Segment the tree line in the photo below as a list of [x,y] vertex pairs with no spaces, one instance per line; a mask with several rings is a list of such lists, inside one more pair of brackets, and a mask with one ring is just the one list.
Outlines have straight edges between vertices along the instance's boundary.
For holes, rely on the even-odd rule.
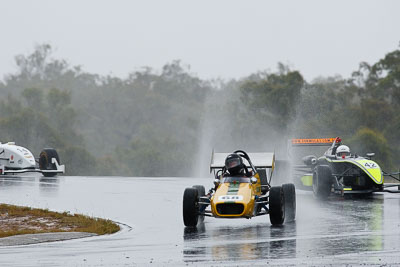
[[340,136],[359,156],[371,151],[376,153],[376,159],[386,170],[400,167],[399,155],[400,115],[397,111],[400,104],[400,50],[391,51],[375,64],[362,63],[350,78],[334,77],[321,77],[309,82],[304,79],[300,71],[293,70],[280,63],[276,72],[258,72],[241,79],[225,81],[200,79],[179,61],[168,63],[160,70],[145,68],[131,73],[125,78],[92,74],[84,71],[78,66],[70,66],[66,60],[52,58],[52,46],[45,44],[36,47],[32,54],[16,56],[17,72],[5,75],[0,84],[0,142],[13,141],[28,148],[37,155],[43,147],[53,147],[57,149],[69,175],[172,176],[185,176],[196,175],[196,168],[208,160],[212,148],[223,152],[237,149],[262,150],[273,149],[283,156],[287,139],[293,137],[331,137]]

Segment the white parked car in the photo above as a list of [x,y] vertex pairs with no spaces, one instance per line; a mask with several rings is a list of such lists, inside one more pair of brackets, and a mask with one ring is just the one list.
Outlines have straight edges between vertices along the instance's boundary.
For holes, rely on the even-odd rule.
[[0,143],[0,175],[16,174],[28,172],[37,172],[42,173],[46,177],[52,177],[65,172],[65,166],[60,164],[59,156],[55,149],[49,148],[44,148],[37,159],[36,159],[30,151],[24,147],[18,146],[13,142],[6,143]]

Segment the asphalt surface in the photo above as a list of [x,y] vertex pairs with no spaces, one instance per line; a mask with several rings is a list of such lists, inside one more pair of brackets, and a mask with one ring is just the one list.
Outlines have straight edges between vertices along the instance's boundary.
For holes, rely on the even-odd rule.
[[194,230],[185,229],[182,220],[182,197],[184,188],[197,184],[203,184],[208,189],[212,184],[213,178],[132,178],[110,177],[62,177],[50,179],[32,176],[19,178],[0,178],[0,202],[3,203],[44,208],[56,211],[67,211],[111,219],[122,224],[122,231],[112,235],[90,237],[78,239],[19,246],[0,246],[0,266],[81,266],[206,265],[238,266],[253,265],[299,265],[303,266],[352,265],[400,265],[400,195],[392,194],[378,194],[370,199],[350,199],[334,198],[324,202],[319,202],[308,192],[297,190],[297,221],[280,227],[272,227],[267,216],[262,216],[251,219],[222,219],[208,218]]

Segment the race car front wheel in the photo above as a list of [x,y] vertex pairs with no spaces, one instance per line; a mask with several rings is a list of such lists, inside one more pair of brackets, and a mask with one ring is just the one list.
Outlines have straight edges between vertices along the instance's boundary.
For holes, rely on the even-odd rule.
[[198,192],[198,197],[206,196],[205,195],[205,187],[201,185],[195,185],[191,187],[195,188]]
[[269,209],[270,221],[272,225],[282,225],[285,219],[285,197],[283,189],[281,186],[274,186],[276,187],[271,187],[269,194]]
[[[198,192],[198,197],[199,199],[204,196],[205,196],[205,187],[202,185],[195,185],[191,187],[195,188]],[[205,206],[207,205],[201,204],[199,206],[199,211],[202,212],[205,210]],[[199,219],[201,222],[204,221],[204,215],[199,215]]]
[[[52,163],[52,159],[55,158],[59,165],[60,163],[60,162],[58,154],[56,150],[51,148],[45,148],[47,149],[43,149],[39,156],[39,166],[40,170],[57,170],[56,164]],[[58,174],[54,173],[44,173],[42,174],[46,177],[52,177]]]
[[296,212],[296,198],[295,185],[291,183],[286,183],[288,184],[283,184],[282,187],[284,192],[285,204],[285,221],[289,222],[295,220]]
[[325,199],[330,195],[332,186],[332,172],[329,166],[322,165],[318,165],[320,166],[317,166],[313,173],[313,188],[314,196],[318,198],[319,199]]
[[184,192],[183,199],[183,217],[184,225],[188,227],[194,227],[197,225],[198,221],[198,214],[199,210],[198,199],[198,190],[195,188],[186,188]]

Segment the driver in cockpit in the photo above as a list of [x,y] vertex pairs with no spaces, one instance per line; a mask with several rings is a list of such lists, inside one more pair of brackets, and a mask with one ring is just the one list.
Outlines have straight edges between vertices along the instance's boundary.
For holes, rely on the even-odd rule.
[[244,162],[243,161],[241,156],[235,153],[231,153],[233,154],[229,154],[225,160],[225,171],[228,171],[223,174],[223,176],[242,176],[250,177],[252,176],[252,172],[248,170]]
[[336,158],[339,159],[344,159],[350,157],[351,153],[350,155],[350,148],[348,146],[344,145],[339,145],[341,146],[337,147],[336,152]]
[[230,154],[229,154],[225,160],[225,168],[228,173],[225,174],[225,176],[241,176],[245,175],[245,166],[242,159],[238,154],[234,153]]

